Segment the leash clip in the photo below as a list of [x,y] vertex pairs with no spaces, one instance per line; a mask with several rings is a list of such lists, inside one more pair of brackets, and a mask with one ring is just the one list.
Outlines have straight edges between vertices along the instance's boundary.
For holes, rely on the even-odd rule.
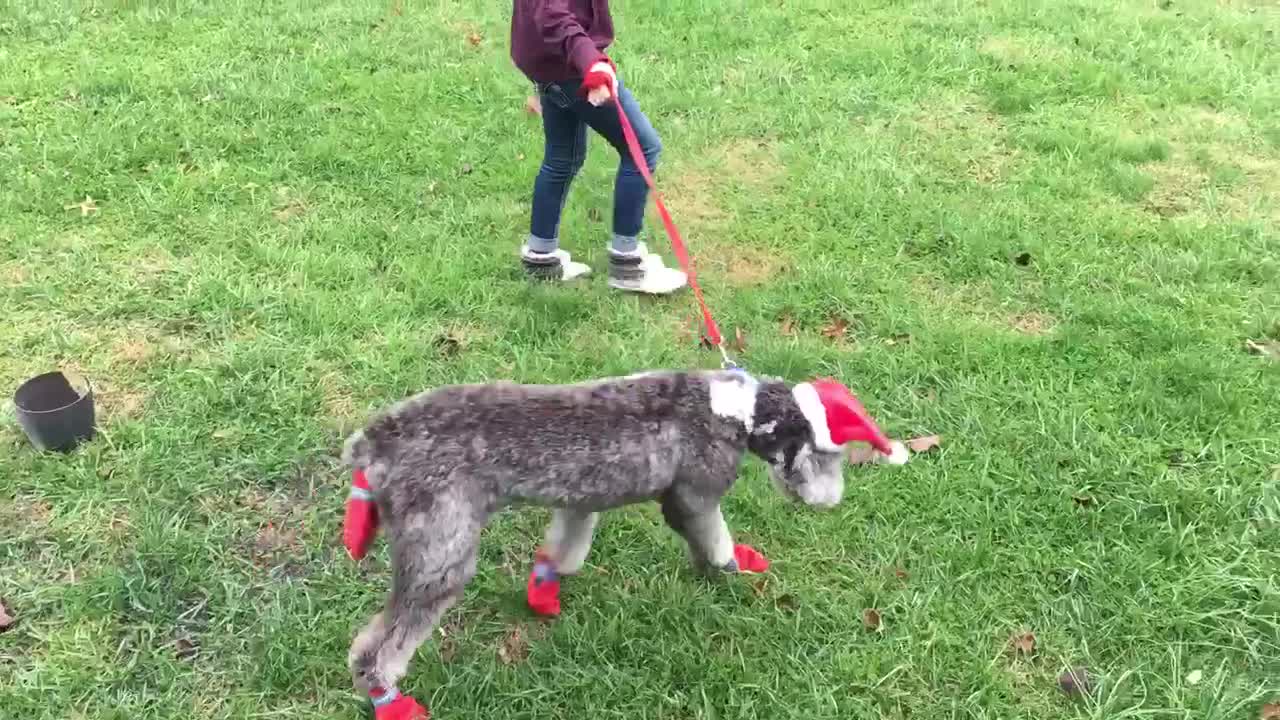
[[731,359],[722,342],[716,346],[722,356],[722,369],[729,371],[737,370],[739,371],[743,369]]

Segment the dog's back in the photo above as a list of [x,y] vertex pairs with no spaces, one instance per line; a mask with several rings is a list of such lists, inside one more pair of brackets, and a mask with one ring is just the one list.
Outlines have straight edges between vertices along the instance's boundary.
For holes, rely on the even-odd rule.
[[[740,387],[740,378],[725,372],[653,372],[563,385],[526,385],[503,382],[447,386],[422,393],[392,406],[347,440],[343,460],[353,467],[364,469],[376,493],[393,466],[420,481],[428,481],[445,469],[508,500],[558,504],[620,504],[653,497],[666,487],[684,459],[678,449],[744,444],[746,435],[729,388]],[[750,396],[744,393],[745,413],[750,415]]]

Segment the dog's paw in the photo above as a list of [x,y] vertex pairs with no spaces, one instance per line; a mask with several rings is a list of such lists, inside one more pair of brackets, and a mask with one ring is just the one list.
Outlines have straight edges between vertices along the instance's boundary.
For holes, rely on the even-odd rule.
[[539,557],[536,561],[529,578],[527,586],[527,604],[534,613],[546,617],[557,617],[561,611],[561,606],[559,596],[560,586],[559,577],[554,567],[544,557]]
[[411,697],[395,692],[373,699],[375,720],[429,720],[430,714],[428,710]]

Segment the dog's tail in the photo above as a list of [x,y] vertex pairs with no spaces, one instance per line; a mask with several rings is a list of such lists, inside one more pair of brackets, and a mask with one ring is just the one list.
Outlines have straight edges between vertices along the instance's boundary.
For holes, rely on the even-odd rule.
[[344,463],[352,468],[352,486],[346,504],[343,526],[343,541],[352,559],[359,560],[365,556],[377,534],[379,522],[377,507],[374,501],[374,487],[370,485],[370,480],[377,481],[373,467],[372,446],[363,431],[358,431],[349,436],[344,446],[342,458]]

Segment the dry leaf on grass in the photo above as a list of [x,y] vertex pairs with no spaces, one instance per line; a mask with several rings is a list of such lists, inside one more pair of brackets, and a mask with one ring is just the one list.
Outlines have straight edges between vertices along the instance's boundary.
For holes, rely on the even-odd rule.
[[928,435],[919,437],[906,441],[906,446],[914,453],[923,453],[941,446],[941,438],[937,435]]
[[467,34],[467,42],[473,47],[478,47],[483,41],[483,36],[474,31]]
[[1260,720],[1280,720],[1280,698],[1278,698],[1262,706],[1260,713]]
[[177,638],[174,642],[174,647],[175,655],[179,661],[193,661],[199,654],[200,650],[198,642],[186,636],[182,636]]
[[1032,633],[1027,632],[1014,635],[1010,640],[1010,647],[1017,653],[1021,655],[1031,655],[1036,651],[1037,645],[1036,636]]
[[839,316],[833,316],[821,331],[822,336],[830,340],[838,340],[844,337],[847,333],[849,326],[848,320]]
[[878,453],[872,446],[861,444],[851,446],[847,453],[847,460],[849,464],[866,464],[875,462],[877,458]]
[[506,665],[512,665],[523,661],[527,658],[528,650],[528,644],[521,627],[515,625],[504,638],[498,649],[499,660]]
[[4,632],[14,625],[16,621],[16,618],[10,615],[2,603],[0,603],[0,632]]
[[1073,501],[1078,507],[1085,508],[1091,507],[1095,504],[1095,500],[1093,497],[1085,495],[1073,495]]
[[455,356],[467,346],[468,339],[463,330],[457,327],[450,327],[434,339],[433,343],[440,355],[447,358]]
[[783,316],[780,320],[780,324],[779,328],[782,335],[789,337],[794,336],[796,331],[795,322],[794,318],[789,314]]
[[746,339],[745,334],[741,328],[735,328],[734,337],[732,348],[738,353],[743,353],[746,349]]
[[64,207],[65,210],[79,210],[82,217],[86,217],[93,213],[97,213],[99,209],[94,199],[86,194],[85,199],[77,203],[65,206]]
[[1259,356],[1274,360],[1280,360],[1280,341],[1272,339],[1253,340],[1246,340],[1245,347],[1250,354]]
[[883,626],[881,614],[878,610],[871,608],[863,610],[862,617],[863,626],[867,630],[877,632],[881,630]]
[[295,547],[297,543],[297,532],[293,530],[286,530],[278,527],[273,523],[269,523],[260,529],[255,537],[254,548],[259,556],[271,555],[279,551]]
[[444,637],[438,644],[439,654],[441,663],[445,664],[449,664],[457,657],[459,650],[457,642],[452,637]]
[[304,214],[306,210],[306,206],[304,202],[295,199],[283,206],[275,209],[272,212],[273,217],[280,222],[287,222],[296,218]]
[[1095,679],[1087,667],[1078,666],[1060,675],[1058,679],[1059,688],[1066,694],[1074,698],[1078,698],[1092,694],[1095,686]]

